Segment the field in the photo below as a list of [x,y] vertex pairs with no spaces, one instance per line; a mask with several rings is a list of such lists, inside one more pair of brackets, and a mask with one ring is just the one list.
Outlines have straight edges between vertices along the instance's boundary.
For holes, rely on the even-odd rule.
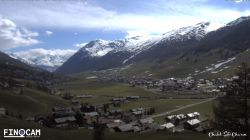
[[146,107],[154,107],[157,114],[158,113],[165,112],[169,110],[177,108],[190,104],[198,102],[203,101],[202,99],[153,99],[149,100],[146,100],[134,101],[124,104],[121,105],[121,109],[125,110],[134,109],[132,108]]
[[[55,88],[61,89],[62,92],[69,92],[73,95],[93,95],[96,97],[85,99],[80,99],[81,103],[86,103],[101,104],[109,101],[111,98],[121,96],[128,96],[135,95],[143,97],[137,101],[131,101],[127,103],[123,104],[119,107],[123,110],[128,110],[133,108],[144,107],[155,107],[156,114],[164,112],[191,104],[203,101],[205,99],[161,99],[159,94],[155,94],[152,92],[139,87],[130,87],[127,85],[121,84],[107,83],[97,82],[93,80],[87,80],[81,77],[81,78],[66,82],[59,85]],[[0,96],[0,106],[6,108],[12,112],[25,114],[23,115],[28,116],[32,116],[30,115],[45,113],[51,110],[52,107],[57,106],[70,106],[70,101],[62,99],[62,97],[49,95],[43,92],[33,89],[28,88],[24,88],[24,91],[22,95],[16,94],[9,91],[1,91]],[[9,118],[0,118],[0,129],[7,128],[42,128],[42,135],[40,139],[45,140],[58,140],[56,139],[65,140],[91,140],[93,132],[92,130],[84,129],[75,129],[71,130],[46,128],[42,127],[37,124],[27,122],[23,120],[16,120],[18,119],[7,117]],[[172,140],[182,140],[186,139],[201,140],[205,140],[209,137],[205,134],[196,133],[188,131],[182,132],[184,133],[174,134],[167,132],[152,132],[140,134],[138,133],[114,133],[107,131],[105,133],[105,140],[141,140],[139,139],[147,140],[151,140],[157,138],[157,140],[163,140],[167,139]],[[209,104],[203,104],[187,108],[179,113],[187,113],[197,111],[205,115],[205,114],[212,110],[211,109]],[[156,118],[156,121],[161,122],[164,117],[160,118]],[[204,107],[208,109],[209,110],[204,110]],[[0,130],[1,134],[4,131]]]
[[126,96],[139,96],[143,98],[154,98],[157,96],[150,92],[138,87],[134,87],[132,88],[127,85],[123,84],[108,83],[98,82],[94,80],[88,80],[84,78],[79,78],[79,79],[71,81],[59,85],[56,87],[62,89],[66,92],[70,92],[70,93],[75,96],[80,95],[91,95],[95,96],[93,98],[81,99],[80,102],[84,103],[101,104],[107,102],[109,102],[113,97]]

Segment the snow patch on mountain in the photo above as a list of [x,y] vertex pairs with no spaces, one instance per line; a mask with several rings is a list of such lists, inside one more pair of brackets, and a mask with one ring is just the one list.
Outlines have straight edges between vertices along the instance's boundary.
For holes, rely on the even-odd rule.
[[236,58],[237,57],[233,57],[226,60],[223,60],[216,64],[211,64],[210,68],[208,65],[205,70],[201,71],[200,70],[196,70],[194,75],[196,75],[201,74],[206,72],[210,72],[214,74],[218,73],[230,67],[225,65],[235,60]]

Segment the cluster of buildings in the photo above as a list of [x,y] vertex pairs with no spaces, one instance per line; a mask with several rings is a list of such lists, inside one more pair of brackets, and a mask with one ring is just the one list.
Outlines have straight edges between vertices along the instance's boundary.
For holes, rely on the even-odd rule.
[[[94,129],[96,124],[103,124],[109,131],[114,132],[135,132],[142,133],[146,132],[159,131],[180,132],[186,129],[195,131],[200,132],[207,132],[209,129],[209,127],[201,124],[205,121],[200,121],[200,113],[196,112],[191,113],[187,114],[170,115],[165,117],[165,123],[160,124],[154,121],[150,116],[155,113],[154,108],[149,107],[147,108],[135,108],[128,111],[123,111],[120,109],[109,108],[111,107],[107,104],[105,104],[98,106],[87,104],[82,104],[80,105],[76,105],[72,107],[63,108],[59,107],[54,107],[50,113],[41,115],[36,115],[33,119],[25,120],[29,121],[33,121],[47,127],[58,128],[83,128]],[[0,107],[0,116],[3,111]]]
[[225,80],[220,78],[211,80],[203,79],[198,79],[198,80],[191,77],[186,77],[188,78],[171,78],[156,80],[141,80],[135,79],[137,80],[131,80],[129,83],[131,87],[138,86],[143,86],[147,88],[148,89],[158,89],[161,91],[183,91],[183,92],[187,91],[191,91],[197,93],[201,93],[220,92],[226,86],[226,82]]
[[121,109],[117,109],[109,107],[113,104],[105,104],[97,106],[92,105],[88,104],[82,104],[80,105],[76,105],[72,107],[63,108],[55,107],[52,109],[51,113],[40,115],[38,115],[34,117],[34,121],[39,123],[47,127],[62,128],[72,128],[83,127],[92,129],[95,125],[97,123],[105,124],[109,129],[110,127],[108,126],[114,126],[114,124],[119,124],[118,126],[131,123],[141,119],[142,117],[146,116],[151,115],[155,112],[153,108],[138,108],[132,109],[128,111],[122,111]]
[[165,118],[167,123],[169,126],[173,126],[173,128],[175,128],[180,131],[183,131],[185,129],[192,130],[198,132],[208,132],[210,129],[206,122],[206,120],[200,120],[200,113],[198,112],[192,112],[194,113],[182,114],[174,115],[170,115]]

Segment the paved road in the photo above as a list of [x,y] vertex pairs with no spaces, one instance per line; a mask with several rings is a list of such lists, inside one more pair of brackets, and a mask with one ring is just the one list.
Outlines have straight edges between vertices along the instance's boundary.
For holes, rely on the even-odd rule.
[[188,108],[194,106],[208,102],[209,102],[216,99],[217,98],[211,98],[207,99],[207,100],[195,103],[186,105],[179,108],[175,109],[165,112],[162,113],[149,116],[148,117],[148,118],[152,118],[164,116],[177,111]]

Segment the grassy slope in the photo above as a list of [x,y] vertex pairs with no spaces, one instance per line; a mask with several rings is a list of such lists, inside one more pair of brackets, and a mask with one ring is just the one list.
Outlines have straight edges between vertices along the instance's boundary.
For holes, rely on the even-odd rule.
[[178,108],[178,107],[202,101],[201,99],[156,99],[152,100],[146,100],[135,102],[131,102],[124,104],[121,105],[121,108],[124,110],[128,110],[133,108],[144,107],[155,107],[156,111],[155,109],[156,113],[158,113],[165,112],[172,109]]
[[82,99],[81,98],[81,102],[86,102],[96,104],[100,104],[104,102],[108,102],[112,97],[125,96],[133,96],[150,97],[156,97],[152,93],[141,88],[136,87],[132,88],[127,85],[119,84],[107,83],[103,83],[97,82],[93,80],[87,80],[83,77],[79,78],[79,79],[65,83],[64,83],[61,85],[59,85],[59,88],[62,88],[74,95],[81,95],[83,94],[88,95],[92,95],[96,96],[94,98]]
[[[211,64],[217,64],[219,60],[226,60],[225,55],[226,53],[231,54],[227,57],[229,58],[233,57],[233,52],[226,50],[225,50],[221,52],[220,51],[216,49],[206,53],[202,53],[198,55],[194,54],[189,54],[189,55],[182,58],[183,59],[179,59],[178,60],[179,56],[165,60],[159,61],[156,60],[152,61],[145,61],[139,62],[135,64],[131,67],[127,69],[122,72],[124,75],[130,75],[128,76],[136,75],[140,75],[144,74],[145,71],[151,71],[154,75],[154,77],[159,78],[180,77],[186,77],[190,74],[192,74],[197,70],[204,70],[206,66],[211,66]],[[212,74],[211,72],[207,72],[198,76],[198,77],[203,78],[213,78],[226,76],[234,74],[235,70],[236,67],[242,62],[247,62],[250,66],[250,51],[246,51],[236,55],[236,60],[228,64],[233,67],[231,67],[217,74]],[[194,61],[197,60],[196,62]]]
[[59,98],[54,96],[48,95],[46,93],[32,89],[25,88],[24,91],[23,95],[19,95],[10,91],[5,91],[7,90],[0,91],[0,106],[3,107],[7,108],[9,111],[15,114],[19,114],[20,113],[26,116],[31,115],[37,114],[38,113],[42,113],[50,111],[52,107],[57,106],[67,106],[68,104],[67,102]]

